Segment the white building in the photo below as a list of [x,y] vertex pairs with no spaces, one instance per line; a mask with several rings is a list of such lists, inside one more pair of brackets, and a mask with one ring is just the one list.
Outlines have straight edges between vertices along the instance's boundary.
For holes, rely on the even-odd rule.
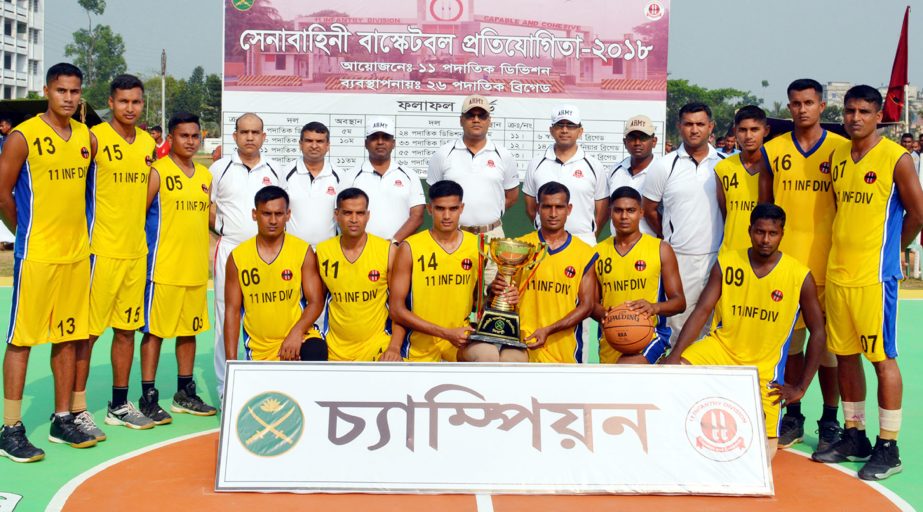
[[842,106],[846,92],[854,85],[850,82],[827,82],[824,86],[823,99],[828,106]]
[[41,94],[43,82],[44,10],[46,0],[0,0],[0,20],[2,20],[2,34],[0,34],[0,58],[2,62],[0,69],[0,99],[8,99],[25,98],[30,90]]

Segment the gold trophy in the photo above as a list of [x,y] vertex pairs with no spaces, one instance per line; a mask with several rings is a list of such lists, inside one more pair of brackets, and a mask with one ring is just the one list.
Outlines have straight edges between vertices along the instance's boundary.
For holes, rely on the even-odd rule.
[[[486,308],[481,307],[480,298],[483,294],[483,288],[479,287],[478,328],[467,338],[472,341],[506,345],[521,348],[527,348],[521,339],[519,316],[514,305],[510,304],[503,296],[495,296]],[[483,235],[479,249],[482,257],[491,259],[497,264],[499,277],[509,285],[516,286],[515,276],[521,269],[527,272],[535,269],[546,254],[546,244],[541,243],[537,246],[511,238],[499,238],[490,240],[485,245]],[[523,291],[531,278],[531,273],[518,285],[519,293]],[[489,286],[490,282],[483,285]]]

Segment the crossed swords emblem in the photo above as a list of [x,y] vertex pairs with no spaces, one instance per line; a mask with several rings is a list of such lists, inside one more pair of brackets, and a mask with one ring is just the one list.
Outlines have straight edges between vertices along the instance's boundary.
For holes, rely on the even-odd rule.
[[266,434],[271,433],[278,439],[283,441],[288,444],[294,444],[292,438],[284,432],[276,428],[292,415],[295,410],[295,406],[293,406],[281,417],[270,424],[257,415],[249,405],[247,409],[250,416],[264,428],[256,432],[246,440],[245,444],[249,446],[256,441],[264,438]]

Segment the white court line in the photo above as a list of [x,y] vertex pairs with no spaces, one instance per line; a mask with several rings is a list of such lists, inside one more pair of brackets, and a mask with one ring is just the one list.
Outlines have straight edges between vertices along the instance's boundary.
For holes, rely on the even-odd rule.
[[[857,472],[850,469],[839,464],[824,464],[825,466],[839,471],[855,478],[860,482],[866,484],[874,490],[888,499],[903,512],[914,512],[917,510],[893,491],[879,483],[874,481],[868,481],[858,478]],[[810,454],[794,449],[785,449],[784,451],[802,456],[806,458],[811,458]]]
[[475,496],[476,500],[476,508],[478,512],[494,512],[491,495],[487,494],[478,494]]
[[178,442],[218,432],[219,428],[216,428],[173,438],[138,449],[116,457],[91,468],[76,476],[59,489],[57,493],[54,495],[46,508],[46,512],[62,510],[67,500],[74,491],[83,483],[95,475],[108,468],[123,461],[156,449]]

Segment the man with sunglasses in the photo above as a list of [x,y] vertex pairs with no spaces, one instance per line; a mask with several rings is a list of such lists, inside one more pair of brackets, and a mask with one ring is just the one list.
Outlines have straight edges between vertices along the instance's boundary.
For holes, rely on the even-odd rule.
[[[461,229],[477,234],[485,233],[491,237],[504,237],[501,219],[505,211],[515,203],[518,197],[519,176],[516,160],[509,150],[488,138],[488,131],[491,125],[491,105],[488,99],[477,94],[466,97],[461,108],[460,124],[463,132],[460,138],[444,145],[431,157],[428,168],[427,182],[431,185],[442,180],[451,180],[460,184],[464,192],[466,206],[460,217]],[[496,272],[493,262],[488,262],[487,279],[492,280]]]
[[583,133],[579,109],[572,105],[561,105],[552,110],[550,132],[554,142],[543,154],[534,158],[528,166],[523,184],[527,214],[539,228],[538,206],[536,195],[539,188],[546,183],[556,181],[566,186],[570,192],[570,203],[574,206],[568,218],[565,229],[591,246],[595,245],[598,232],[606,218],[608,202],[606,176],[603,167],[597,159],[585,153],[578,142]]

